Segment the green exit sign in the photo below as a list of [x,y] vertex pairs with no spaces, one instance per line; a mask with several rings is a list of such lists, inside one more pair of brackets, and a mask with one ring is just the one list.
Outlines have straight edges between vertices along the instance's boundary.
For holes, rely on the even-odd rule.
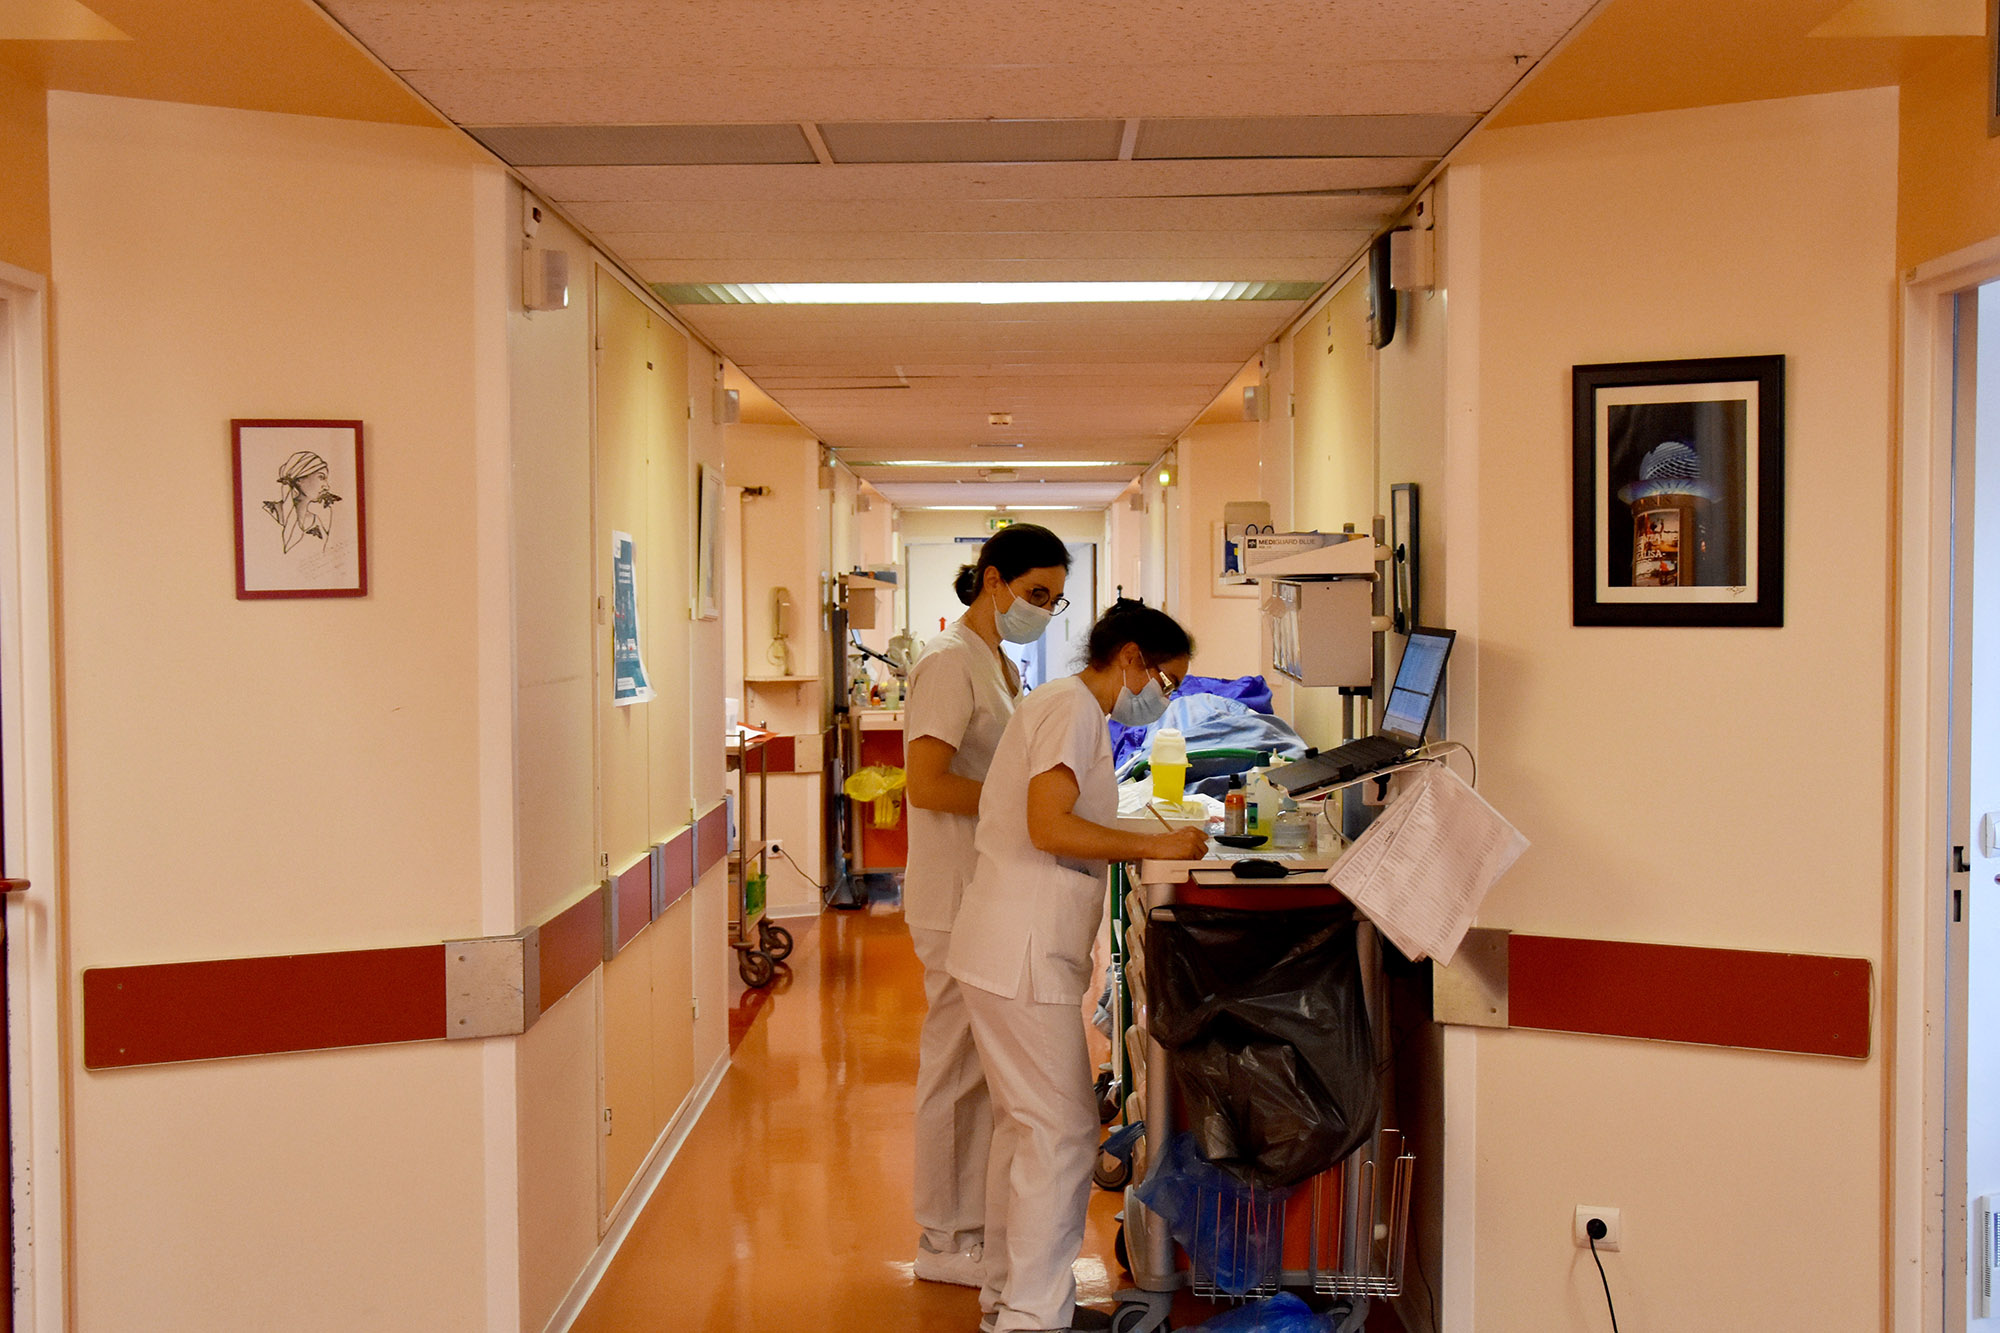
[[987,519],[987,528],[989,532],[996,532],[1011,526],[1016,522],[1013,518],[1005,516],[992,516]]

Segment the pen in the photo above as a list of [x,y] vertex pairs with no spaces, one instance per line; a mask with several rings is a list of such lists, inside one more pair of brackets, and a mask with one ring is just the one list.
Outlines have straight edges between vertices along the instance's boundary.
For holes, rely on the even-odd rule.
[[1169,833],[1174,831],[1173,827],[1164,817],[1156,807],[1149,802],[1147,808]]

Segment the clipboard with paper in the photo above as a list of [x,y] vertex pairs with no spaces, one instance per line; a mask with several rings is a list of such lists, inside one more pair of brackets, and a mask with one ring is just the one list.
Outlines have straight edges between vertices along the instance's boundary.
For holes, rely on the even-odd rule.
[[1528,840],[1448,767],[1435,763],[1420,770],[1328,872],[1327,882],[1345,894],[1405,956],[1413,960],[1429,957],[1449,965],[1488,891],[1529,846]]

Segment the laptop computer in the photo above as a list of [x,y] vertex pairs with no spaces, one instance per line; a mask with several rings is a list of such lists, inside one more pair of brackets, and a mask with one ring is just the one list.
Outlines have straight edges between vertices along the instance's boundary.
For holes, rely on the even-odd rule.
[[1454,630],[1422,627],[1412,630],[1386,700],[1377,733],[1324,752],[1309,751],[1304,758],[1268,773],[1269,780],[1294,797],[1355,779],[1400,762],[1422,745],[1455,637]]

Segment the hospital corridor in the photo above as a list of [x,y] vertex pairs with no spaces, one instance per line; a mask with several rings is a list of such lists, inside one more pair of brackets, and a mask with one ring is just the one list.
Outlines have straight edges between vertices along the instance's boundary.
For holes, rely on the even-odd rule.
[[2000,1320],[2000,0],[0,0],[0,1115],[7,1171],[0,1333],[1980,1333]]

